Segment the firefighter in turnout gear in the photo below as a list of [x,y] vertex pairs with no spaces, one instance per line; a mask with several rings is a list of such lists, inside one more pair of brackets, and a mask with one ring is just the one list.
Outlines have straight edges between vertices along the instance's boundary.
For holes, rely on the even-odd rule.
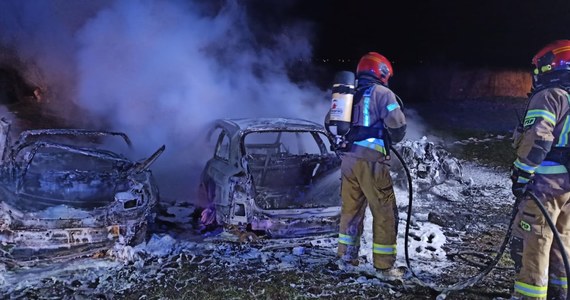
[[516,277],[512,299],[566,299],[568,284],[562,256],[557,244],[553,239],[553,233],[535,202],[524,192],[531,191],[541,201],[559,232],[566,251],[570,251],[570,182],[568,172],[570,152],[570,40],[558,40],[547,45],[536,54],[532,60],[534,66],[533,77],[533,85],[524,119],[514,132],[513,145],[516,150],[516,159],[513,165],[511,178],[513,194],[517,197],[518,213],[515,219],[511,244],[511,256],[515,262]]
[[342,205],[338,245],[338,262],[344,265],[358,265],[360,242],[363,231],[363,223],[367,206],[369,206],[373,217],[373,265],[377,270],[388,275],[398,273],[398,269],[394,268],[396,257],[396,247],[398,220],[398,214],[390,171],[390,160],[389,153],[390,143],[397,143],[403,139],[406,129],[406,122],[399,99],[388,87],[388,81],[393,74],[392,64],[385,57],[375,52],[364,54],[357,65],[356,76],[357,81],[352,108],[351,128],[346,137],[343,151],[340,151],[342,159],[341,170],[341,191]]

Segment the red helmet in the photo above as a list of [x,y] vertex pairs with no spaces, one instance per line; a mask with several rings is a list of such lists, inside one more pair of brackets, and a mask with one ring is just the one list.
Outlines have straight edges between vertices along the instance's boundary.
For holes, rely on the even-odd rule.
[[383,84],[387,84],[390,77],[393,76],[393,70],[392,66],[390,62],[387,58],[380,54],[376,52],[370,52],[362,56],[357,66],[356,75],[369,74],[374,76],[380,80]]
[[570,40],[557,40],[542,48],[537,54],[533,57],[532,62],[535,68],[533,71],[534,75],[540,75],[551,72],[561,70],[570,70]]

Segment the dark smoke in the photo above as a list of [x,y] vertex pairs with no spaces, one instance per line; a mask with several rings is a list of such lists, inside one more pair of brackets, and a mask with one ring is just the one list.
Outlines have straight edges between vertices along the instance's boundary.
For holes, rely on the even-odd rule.
[[197,177],[206,159],[212,155],[211,150],[200,145],[205,126],[215,118],[259,117],[263,116],[298,117],[321,122],[328,105],[327,92],[305,82],[291,82],[287,69],[298,60],[311,58],[310,31],[306,24],[296,23],[271,26],[271,35],[247,13],[252,11],[235,1],[216,1],[206,5],[188,1],[130,0],[108,1],[31,1],[5,0],[0,3],[0,42],[5,46],[15,47],[17,55],[30,67],[24,71],[25,75],[49,91],[50,101],[63,114],[70,114],[65,108],[72,104],[81,106],[86,112],[78,119],[96,127],[107,126],[109,130],[120,130],[130,135],[138,149],[140,158],[149,155],[164,143],[168,148],[152,167],[161,185],[161,194],[192,201]]

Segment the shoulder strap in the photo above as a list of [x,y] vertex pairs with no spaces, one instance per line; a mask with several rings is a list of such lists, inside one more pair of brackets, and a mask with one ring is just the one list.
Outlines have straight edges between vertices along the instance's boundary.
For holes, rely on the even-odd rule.
[[375,86],[371,86],[369,87],[365,90],[365,91],[363,96],[366,97],[370,97],[373,89],[374,87]]

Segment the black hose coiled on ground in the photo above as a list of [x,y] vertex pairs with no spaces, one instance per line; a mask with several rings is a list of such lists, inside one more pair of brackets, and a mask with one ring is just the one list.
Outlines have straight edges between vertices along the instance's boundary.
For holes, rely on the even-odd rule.
[[[410,172],[402,157],[397,150],[390,146],[391,149],[401,163],[405,171],[408,183],[408,192],[409,198],[404,243],[406,265],[413,279],[420,285],[431,289],[435,291],[440,292],[439,299],[444,299],[449,292],[461,290],[474,285],[491,271],[496,265],[502,256],[510,240],[512,231],[513,223],[518,212],[518,206],[519,200],[515,201],[511,217],[505,237],[496,255],[486,268],[479,273],[465,280],[446,287],[444,286],[437,286],[426,283],[419,278],[412,269],[409,259],[408,246],[408,241],[409,229],[411,222],[412,205],[413,199],[412,184],[412,180]],[[562,255],[567,276],[570,276],[570,264],[563,244],[555,225],[543,205],[533,192],[526,192],[535,202],[541,211],[553,233]],[[570,289],[567,289],[567,299],[570,299]]]
[[400,161],[405,171],[407,177],[409,201],[408,205],[406,225],[404,241],[405,257],[407,267],[414,280],[420,285],[441,293],[445,298],[445,294],[451,291],[456,291],[464,289],[473,285],[486,275],[493,269],[500,259],[506,248],[510,239],[512,228],[512,224],[518,210],[516,206],[513,210],[507,233],[498,253],[487,267],[478,274],[471,277],[463,281],[454,284],[450,286],[436,286],[422,281],[415,273],[412,268],[409,259],[408,242],[409,229],[411,222],[413,195],[412,188],[412,180],[410,172],[399,152],[391,146],[392,151]]

